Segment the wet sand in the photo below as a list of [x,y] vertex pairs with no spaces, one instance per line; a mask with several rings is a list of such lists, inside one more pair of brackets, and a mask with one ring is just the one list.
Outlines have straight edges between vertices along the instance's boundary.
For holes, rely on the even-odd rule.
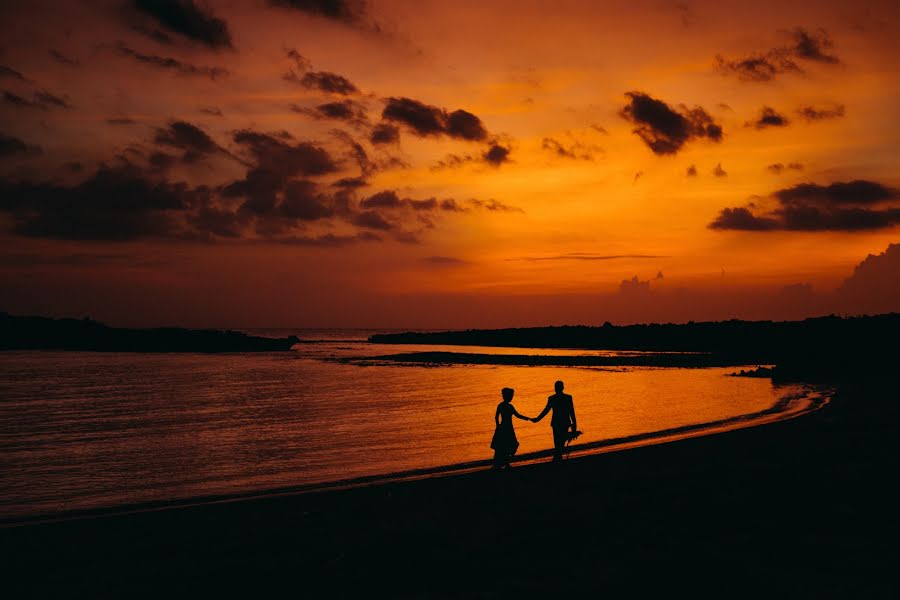
[[822,409],[794,419],[673,442],[575,458],[562,465],[533,464],[498,473],[484,471],[300,495],[286,495],[0,530],[9,597],[175,597],[285,592],[293,596],[460,597],[631,595],[814,597],[890,597],[900,591],[896,566],[899,560],[896,478],[898,463],[896,380],[842,385],[835,399]]

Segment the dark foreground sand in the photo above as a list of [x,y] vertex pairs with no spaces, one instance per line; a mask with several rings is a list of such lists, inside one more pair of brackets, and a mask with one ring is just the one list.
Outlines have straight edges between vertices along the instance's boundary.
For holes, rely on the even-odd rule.
[[897,597],[900,592],[900,551],[897,484],[900,407],[897,380],[863,384],[843,384],[834,402],[822,410],[793,420],[721,434],[573,460],[563,465],[538,464],[500,473],[488,472],[322,493],[264,499],[1,530],[5,597],[192,597],[223,596],[323,598],[344,597],[646,597]]

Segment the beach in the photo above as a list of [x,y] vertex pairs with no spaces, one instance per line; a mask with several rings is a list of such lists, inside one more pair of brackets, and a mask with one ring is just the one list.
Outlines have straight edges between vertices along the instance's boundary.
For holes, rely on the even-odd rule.
[[891,393],[897,380],[843,381],[829,406],[798,418],[749,428],[570,460],[563,465],[535,464],[497,473],[489,471],[315,493],[288,495],[3,529],[4,562],[14,597],[89,597],[226,595],[287,593],[303,597],[372,595],[378,597],[495,597],[599,594],[803,597],[887,597],[897,594],[897,496],[892,479],[897,470],[895,434],[900,415]]

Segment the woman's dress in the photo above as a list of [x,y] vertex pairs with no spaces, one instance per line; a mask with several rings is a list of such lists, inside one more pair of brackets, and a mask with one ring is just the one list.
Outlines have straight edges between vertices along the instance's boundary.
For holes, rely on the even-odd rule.
[[504,402],[499,405],[498,409],[500,416],[500,421],[496,428],[490,447],[501,455],[510,456],[514,455],[519,445],[514,430],[512,421],[514,409],[510,402]]

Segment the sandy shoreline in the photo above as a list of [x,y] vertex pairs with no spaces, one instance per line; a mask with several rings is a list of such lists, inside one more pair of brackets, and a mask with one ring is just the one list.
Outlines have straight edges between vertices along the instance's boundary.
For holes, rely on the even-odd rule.
[[216,593],[317,592],[338,598],[362,593],[394,597],[464,597],[539,596],[563,589],[573,594],[618,592],[740,596],[763,591],[769,596],[863,597],[884,596],[896,590],[897,528],[892,475],[897,468],[895,433],[900,417],[890,392],[894,383],[843,384],[831,405],[800,418],[663,444],[577,458],[563,465],[533,464],[502,473],[481,472],[294,496],[282,496],[2,530],[5,563],[15,597],[161,595],[168,597]]
[[[255,491],[173,499],[55,513],[38,514],[24,517],[0,518],[0,529],[74,520],[105,518],[144,512],[173,510],[210,504],[249,501],[272,497],[325,492],[365,486],[404,482],[434,477],[452,477],[487,469],[493,464],[490,458],[480,460],[349,478]],[[824,407],[835,391],[828,386],[807,386],[804,391],[796,395],[784,397],[771,407],[757,412],[739,415],[715,421],[674,427],[669,429],[582,443],[571,444],[568,458],[576,459],[597,454],[615,452],[647,445],[666,443],[687,438],[714,434],[736,429],[756,426],[797,417]],[[549,462],[554,454],[551,448],[518,454],[511,461],[516,467]]]

